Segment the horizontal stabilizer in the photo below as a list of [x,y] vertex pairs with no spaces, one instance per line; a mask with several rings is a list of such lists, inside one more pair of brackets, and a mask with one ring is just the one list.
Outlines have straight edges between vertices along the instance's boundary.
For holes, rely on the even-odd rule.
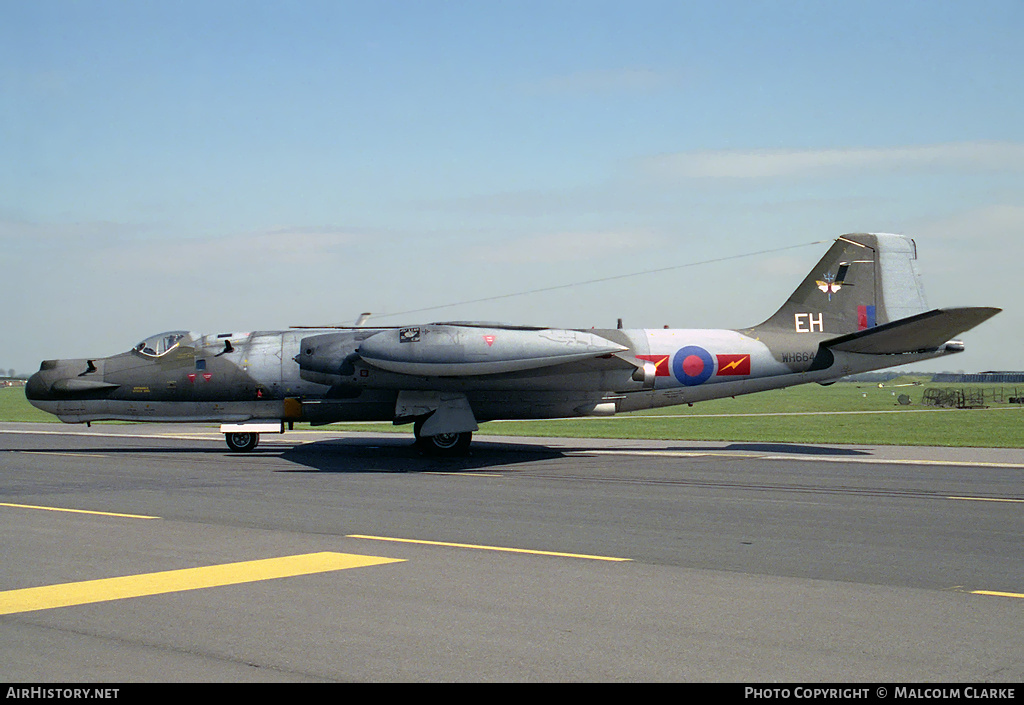
[[998,308],[984,307],[935,309],[875,327],[827,340],[821,344],[832,350],[869,354],[895,354],[937,349],[960,334],[982,323],[1002,310]]

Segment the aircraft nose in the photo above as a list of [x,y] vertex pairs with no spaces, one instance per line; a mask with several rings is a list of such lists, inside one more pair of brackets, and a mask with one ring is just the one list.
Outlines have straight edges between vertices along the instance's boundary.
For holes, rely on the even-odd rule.
[[31,401],[46,401],[80,396],[84,394],[94,393],[116,388],[117,385],[106,383],[94,377],[84,375],[98,371],[92,360],[73,360],[48,360],[41,363],[39,371],[32,375],[26,383],[25,392],[27,399]]
[[25,389],[25,395],[28,400],[46,400],[51,398],[51,381],[47,377],[41,365],[41,370],[31,375],[26,384]]

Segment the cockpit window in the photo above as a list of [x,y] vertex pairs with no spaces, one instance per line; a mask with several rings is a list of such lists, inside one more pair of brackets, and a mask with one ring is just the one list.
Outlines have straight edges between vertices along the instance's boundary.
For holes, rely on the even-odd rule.
[[151,337],[137,344],[134,348],[135,351],[147,356],[154,357],[159,357],[169,352],[178,346],[182,341],[190,336],[189,332],[185,331],[175,331],[162,333]]

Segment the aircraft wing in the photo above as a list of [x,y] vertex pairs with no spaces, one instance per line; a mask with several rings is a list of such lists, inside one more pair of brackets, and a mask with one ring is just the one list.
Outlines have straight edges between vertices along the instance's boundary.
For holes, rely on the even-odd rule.
[[1000,308],[984,307],[936,309],[887,323],[882,325],[824,341],[822,345],[832,350],[857,353],[876,354],[894,354],[937,349],[960,334],[978,325],[1000,312]]

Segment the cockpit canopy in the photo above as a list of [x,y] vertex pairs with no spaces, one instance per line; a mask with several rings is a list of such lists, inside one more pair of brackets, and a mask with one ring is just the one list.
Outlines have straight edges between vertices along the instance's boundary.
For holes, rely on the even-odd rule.
[[162,333],[149,337],[136,345],[133,350],[146,356],[155,358],[163,356],[183,343],[194,341],[197,335],[187,331],[172,331]]

